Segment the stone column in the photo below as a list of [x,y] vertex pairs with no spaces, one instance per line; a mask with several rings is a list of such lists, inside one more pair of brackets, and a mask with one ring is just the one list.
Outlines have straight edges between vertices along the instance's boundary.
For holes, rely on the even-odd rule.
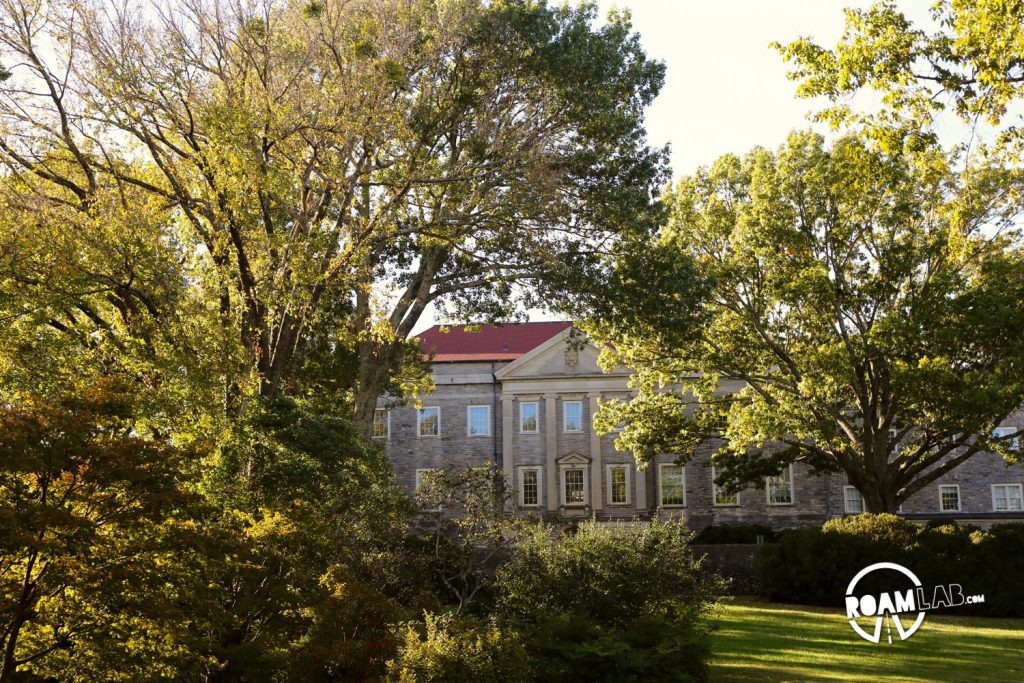
[[590,436],[591,473],[590,478],[591,484],[590,489],[592,509],[599,514],[603,509],[603,495],[604,491],[603,480],[603,461],[601,447],[601,439],[594,425],[594,419],[599,409],[598,401],[601,396],[600,392],[587,393],[589,400],[590,422],[589,426]]
[[558,493],[559,485],[556,459],[557,455],[557,417],[556,394],[544,394],[545,410],[544,428],[546,449],[546,466],[544,476],[546,483],[546,509],[550,512],[557,512],[559,504],[559,497]]
[[518,493],[516,488],[514,464],[514,434],[513,397],[503,395],[501,399],[502,405],[501,439],[502,443],[502,465],[507,488],[509,507],[514,510]]

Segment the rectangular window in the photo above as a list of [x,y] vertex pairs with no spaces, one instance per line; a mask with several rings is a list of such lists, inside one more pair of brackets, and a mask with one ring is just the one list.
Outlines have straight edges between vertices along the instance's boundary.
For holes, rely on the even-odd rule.
[[539,410],[537,402],[520,402],[520,431],[523,433],[537,433],[539,430]]
[[683,465],[673,464],[661,464],[658,471],[659,477],[659,505],[666,507],[678,507],[685,506],[685,477]]
[[739,492],[730,493],[724,488],[715,483],[717,474],[716,469],[712,464],[711,473],[714,505],[719,506],[739,506]]
[[790,465],[778,475],[766,477],[766,481],[767,501],[769,505],[788,505],[793,503],[793,491],[792,466]]
[[439,407],[426,407],[418,410],[418,433],[419,437],[439,436],[440,430],[440,411]]
[[[999,427],[992,431],[992,436],[995,438],[1001,438],[1017,432],[1020,428],[1013,426],[1008,426],[1006,427]],[[1012,449],[1019,449],[1019,437],[1015,437],[1012,439],[1008,440],[1007,446]]]
[[563,403],[564,417],[564,431],[569,432],[582,432],[582,403],[579,401],[567,401]]
[[942,485],[939,487],[940,497],[940,510],[944,512],[958,512],[961,510],[960,501],[960,491],[958,485]]
[[539,467],[520,468],[520,505],[523,507],[536,507],[540,505],[540,494],[541,471]]
[[482,406],[467,406],[467,432],[468,436],[489,436],[491,433],[491,413],[490,406],[482,405]]
[[608,498],[609,504],[616,505],[626,505],[629,501],[629,471],[627,466],[619,465],[608,466]]
[[564,490],[565,504],[569,506],[585,505],[584,469],[566,469],[564,472]]
[[844,486],[844,509],[847,514],[859,514],[864,512],[864,502],[862,494],[853,486]]
[[390,435],[390,412],[385,409],[376,409],[374,415],[372,430],[372,437],[379,439],[387,439]]
[[993,511],[1020,511],[1024,510],[1024,496],[1022,496],[1022,484],[997,484],[992,486],[993,506]]

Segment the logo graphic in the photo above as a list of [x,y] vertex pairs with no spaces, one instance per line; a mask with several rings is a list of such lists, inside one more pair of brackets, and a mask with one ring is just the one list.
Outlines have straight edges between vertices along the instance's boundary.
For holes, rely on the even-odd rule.
[[[925,589],[916,575],[907,568],[890,562],[872,564],[856,574],[847,587],[845,600],[847,617],[851,626],[857,634],[869,642],[880,643],[883,625],[888,622],[887,633],[888,643],[892,643],[892,627],[894,623],[900,640],[906,640],[921,627],[927,610],[971,604],[984,603],[984,595],[964,596],[960,584],[936,585],[931,593],[931,603],[926,598]],[[873,595],[868,594],[858,596],[855,592],[857,584],[867,575],[880,570],[891,570],[901,574],[912,584],[909,588]],[[873,631],[864,631],[857,618],[874,618]],[[912,621],[910,615],[917,615]]]

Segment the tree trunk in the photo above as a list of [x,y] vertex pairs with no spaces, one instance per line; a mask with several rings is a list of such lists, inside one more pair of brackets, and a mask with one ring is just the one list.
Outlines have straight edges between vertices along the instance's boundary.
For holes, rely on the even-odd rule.
[[897,501],[896,490],[888,490],[883,486],[879,484],[870,484],[858,488],[862,495],[864,500],[865,511],[876,514],[881,513],[897,513],[900,503]]
[[360,434],[366,437],[371,436],[373,419],[378,399],[383,393],[396,359],[396,354],[401,341],[393,342],[382,345],[363,340],[359,345],[359,378],[353,408],[353,423]]
[[[27,564],[17,607],[12,619],[4,649],[3,660],[0,666],[0,683],[4,683],[15,680],[18,663],[16,656],[17,652],[17,644],[21,628],[28,619],[30,611],[35,599],[35,586],[32,580],[33,573],[38,554],[32,551],[29,556]],[[45,501],[45,492],[43,500]]]

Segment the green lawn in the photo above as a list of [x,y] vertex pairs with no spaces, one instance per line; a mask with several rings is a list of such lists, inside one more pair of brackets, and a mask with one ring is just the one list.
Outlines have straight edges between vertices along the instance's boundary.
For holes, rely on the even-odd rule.
[[834,609],[784,605],[737,598],[727,600],[714,616],[718,629],[714,636],[711,675],[712,682],[787,681],[888,681],[897,682],[954,681],[958,683],[1006,681],[1024,681],[1024,619],[961,618],[929,615],[918,632],[906,641],[875,645],[856,636],[838,607]]

